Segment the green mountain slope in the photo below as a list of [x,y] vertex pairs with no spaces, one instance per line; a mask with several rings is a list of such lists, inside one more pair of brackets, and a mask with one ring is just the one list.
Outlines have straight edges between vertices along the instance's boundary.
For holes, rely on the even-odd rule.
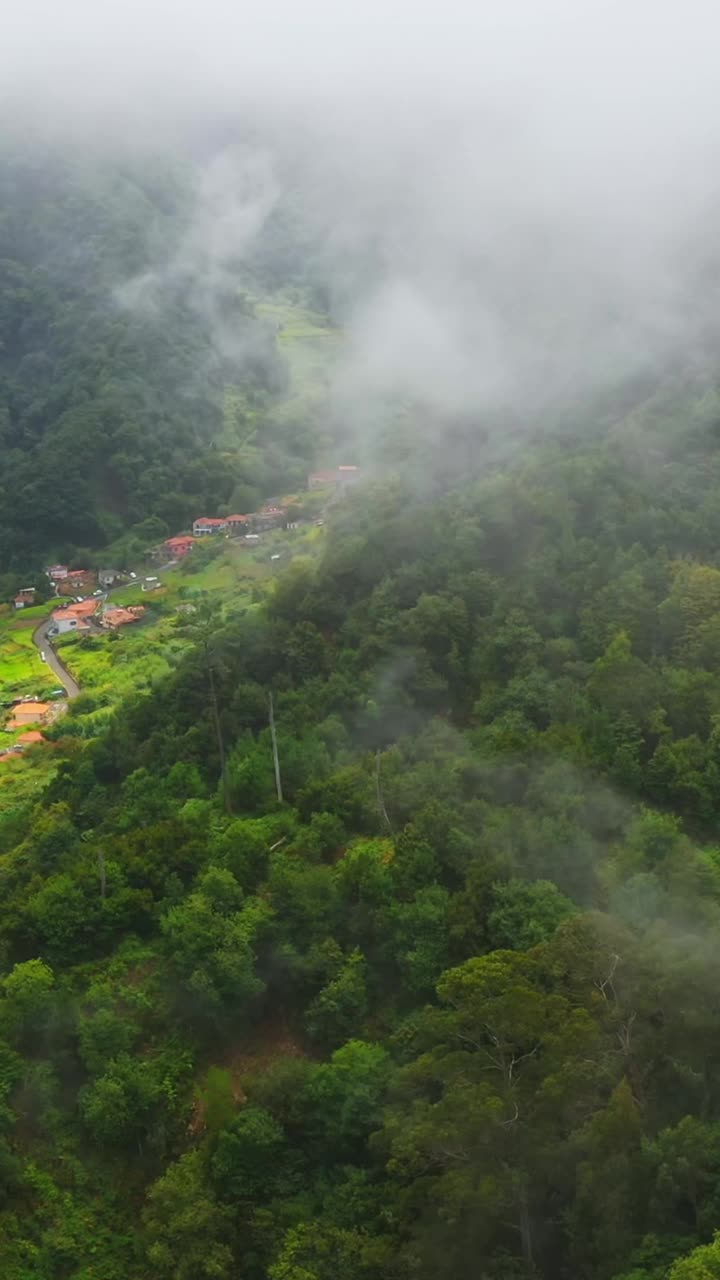
[[263,284],[242,261],[223,266],[221,277],[207,284],[203,257],[186,249],[195,214],[194,172],[185,166],[159,168],[154,158],[128,164],[38,148],[14,151],[8,143],[0,153],[0,549],[4,570],[36,568],[46,553],[66,554],[106,547],[131,528],[142,542],[185,527],[194,516],[236,505],[245,511],[274,491],[290,491],[303,481],[318,446],[317,383],[322,394],[324,350],[306,380],[297,359],[291,365],[278,338],[278,315],[290,316],[302,340],[325,334],[324,319],[305,312],[300,295],[257,309],[247,290],[263,299]]
[[[539,446],[512,467],[428,502],[392,481],[358,495],[333,514],[321,558],[297,557],[262,604],[185,616],[179,625],[192,646],[153,691],[128,699],[87,745],[53,730],[59,770],[42,802],[0,823],[0,1084],[2,1099],[0,1262],[11,1280],[245,1277],[260,1280],[383,1280],[475,1276],[656,1280],[714,1273],[720,1088],[714,1061],[720,885],[718,740],[720,591],[717,420],[709,393],[659,397],[601,439]],[[283,800],[276,793],[267,706],[273,692]]]

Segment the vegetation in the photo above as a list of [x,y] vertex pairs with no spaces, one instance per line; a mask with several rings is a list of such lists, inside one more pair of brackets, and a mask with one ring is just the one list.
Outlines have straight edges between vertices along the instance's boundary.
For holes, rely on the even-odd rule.
[[46,693],[57,685],[57,681],[42,662],[37,649],[33,643],[33,632],[49,612],[49,605],[38,605],[15,612],[8,606],[0,607],[0,702],[6,702],[22,696]]
[[[620,428],[537,447],[510,468],[421,499],[391,479],[336,508],[322,546],[310,541],[276,577],[266,551],[236,566],[222,545],[176,572],[136,631],[65,651],[81,668],[89,700],[119,688],[102,712],[80,706],[53,731],[49,786],[0,813],[0,1086],[2,1093],[0,1261],[9,1280],[200,1280],[311,1280],[536,1279],[673,1280],[719,1275],[720,1079],[715,1068],[717,935],[720,924],[719,734],[720,518],[714,398],[689,389],[650,401]],[[283,795],[277,795],[267,701],[272,692]],[[144,689],[119,674],[142,668],[149,674]]]
[[[249,546],[207,538],[150,593],[126,585],[112,601],[145,606],[143,619],[114,634],[60,637],[58,648],[83,690],[36,747],[0,758],[0,1273],[4,1280],[591,1280],[704,1280],[720,1276],[720,1076],[717,1059],[720,891],[720,392],[700,375],[641,392],[618,388],[581,423],[543,424],[533,442],[490,421],[445,421],[413,404],[364,407],[374,422],[377,481],[334,505],[320,492],[295,504],[305,523]],[[186,246],[195,195],[185,168],[5,145],[0,156],[0,554],[0,600],[35,585],[36,608],[0,611],[0,701],[53,687],[31,639],[50,602],[44,559],[123,567],[199,513],[250,510],[269,495],[298,496],[307,469],[331,455],[335,433],[326,389],[341,344],[290,209],[277,208],[253,253],[212,273]]]
[[186,239],[195,206],[191,177],[180,165],[173,170],[155,157],[122,166],[98,156],[7,142],[0,151],[0,445],[3,457],[0,497],[0,555],[8,594],[51,555],[78,565],[92,561],[132,562],[148,545],[185,527],[199,514],[252,510],[274,490],[295,490],[329,436],[318,427],[317,403],[335,342],[327,321],[305,307],[301,290],[275,300],[260,271],[234,265],[223,269],[224,285],[208,294],[208,266],[186,252]]

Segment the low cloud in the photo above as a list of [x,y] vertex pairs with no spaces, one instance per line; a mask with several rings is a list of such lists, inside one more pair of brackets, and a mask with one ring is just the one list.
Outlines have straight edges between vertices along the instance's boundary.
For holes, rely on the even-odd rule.
[[199,281],[207,310],[238,264],[252,257],[278,212],[291,211],[314,284],[322,286],[347,334],[347,354],[336,385],[337,415],[362,420],[375,399],[417,400],[441,414],[509,409],[521,418],[642,372],[658,370],[716,340],[720,121],[715,51],[720,19],[710,2],[506,0],[477,5],[467,0],[397,0],[391,7],[376,0],[268,0],[261,6],[218,0],[92,2],[33,0],[6,20],[0,63],[6,109],[28,132],[117,148],[174,150],[198,165],[197,199],[187,234],[166,263],[124,287],[123,300],[146,305],[163,273],[187,273]]

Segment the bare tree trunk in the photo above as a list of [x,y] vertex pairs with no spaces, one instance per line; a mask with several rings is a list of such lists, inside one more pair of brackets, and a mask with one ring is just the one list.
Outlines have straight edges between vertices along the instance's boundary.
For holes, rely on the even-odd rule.
[[379,813],[391,834],[393,830],[389,818],[385,804],[382,788],[380,772],[381,762],[381,752],[379,748],[376,753],[375,782],[376,780],[376,793]]
[[280,766],[275,724],[273,696],[271,691],[269,694],[269,722],[271,735],[276,787],[278,801],[283,804],[283,799]]
[[232,811],[228,785],[225,752],[213,670],[206,646],[206,657],[214,722],[220,760],[223,797],[225,809],[229,815]]

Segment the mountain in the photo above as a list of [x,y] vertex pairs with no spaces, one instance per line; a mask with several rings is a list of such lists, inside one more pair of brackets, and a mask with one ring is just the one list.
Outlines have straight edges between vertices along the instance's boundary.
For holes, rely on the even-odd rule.
[[[195,516],[239,505],[242,511],[276,491],[287,491],[303,483],[317,445],[317,420],[304,408],[287,416],[286,403],[297,409],[291,362],[279,347],[277,318],[263,316],[261,304],[274,296],[247,263],[219,263],[193,240],[197,205],[196,172],[188,162],[108,158],[100,154],[6,143],[0,154],[0,550],[5,571],[36,569],[47,555],[85,556],[114,544],[130,531],[138,547],[186,527]],[[278,299],[282,315],[301,301],[296,291],[292,301]]]
[[[104,729],[92,731],[92,699],[47,731],[57,770],[45,795],[5,809],[0,827],[0,1086],[2,1094],[0,1261],[10,1280],[249,1277],[253,1280],[402,1280],[466,1276],[656,1280],[715,1273],[720,1084],[714,1062],[720,885],[718,751],[720,598],[717,401],[713,391],[686,388],[664,393],[594,438],[540,443],[504,468],[433,498],[386,479],[337,506],[317,553],[297,558],[252,604],[207,608],[201,599],[176,624],[193,644],[152,691],[126,698]],[[283,800],[276,793],[268,700],[272,693]]]

